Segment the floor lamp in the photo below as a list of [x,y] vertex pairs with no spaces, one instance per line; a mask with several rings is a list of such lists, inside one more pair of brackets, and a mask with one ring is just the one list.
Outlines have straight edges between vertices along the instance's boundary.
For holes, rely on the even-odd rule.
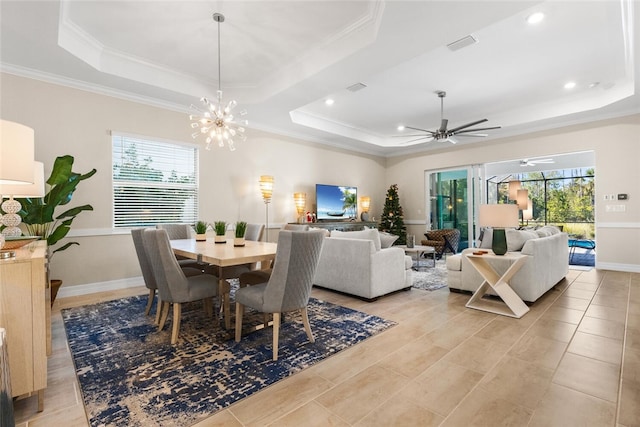
[[259,183],[262,196],[265,204],[266,214],[265,228],[266,234],[266,241],[269,242],[268,229],[269,229],[268,222],[268,206],[271,200],[273,189],[274,178],[271,176],[264,175],[260,177]]

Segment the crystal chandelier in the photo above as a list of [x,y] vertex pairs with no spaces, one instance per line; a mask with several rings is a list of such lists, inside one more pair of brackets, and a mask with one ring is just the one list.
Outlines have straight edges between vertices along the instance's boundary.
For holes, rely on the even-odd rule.
[[[206,144],[206,149],[210,150],[211,144],[216,140],[219,147],[224,147],[226,143],[230,151],[235,151],[234,138],[237,138],[245,142],[246,139],[244,126],[248,125],[248,121],[244,119],[236,121],[232,111],[237,105],[236,100],[231,100],[225,105],[222,99],[221,81],[220,38],[220,23],[225,21],[225,16],[219,13],[213,13],[213,19],[218,25],[218,89],[216,95],[216,100],[212,102],[206,97],[201,98],[201,102],[204,104],[205,112],[192,105],[191,108],[198,112],[195,114],[191,114],[188,118],[192,121],[191,127],[198,130],[191,134],[194,139],[204,135]],[[248,113],[243,109],[238,115],[244,116]]]

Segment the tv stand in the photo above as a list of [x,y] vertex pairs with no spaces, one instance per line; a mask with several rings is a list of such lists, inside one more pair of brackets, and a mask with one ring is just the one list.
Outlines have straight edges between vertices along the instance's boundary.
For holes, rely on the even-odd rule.
[[376,222],[368,221],[319,221],[315,223],[305,223],[312,227],[321,228],[326,229],[330,231],[336,230],[341,231],[356,231],[363,230],[365,226],[371,228],[378,228],[378,224]]

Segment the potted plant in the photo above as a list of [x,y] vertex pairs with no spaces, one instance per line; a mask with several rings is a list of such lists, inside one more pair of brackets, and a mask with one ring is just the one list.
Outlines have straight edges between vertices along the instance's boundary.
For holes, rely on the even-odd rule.
[[238,221],[240,222],[236,222],[235,229],[234,247],[235,246],[244,246],[245,242],[244,238],[247,227],[247,222],[243,221]]
[[196,241],[206,241],[206,234],[207,230],[209,227],[209,223],[200,220],[198,221],[197,221],[195,225]]
[[214,223],[215,239],[215,243],[226,243],[226,239],[225,235],[227,226],[227,223],[224,221],[215,221]]
[[[80,182],[93,176],[96,172],[95,168],[85,174],[76,173],[72,171],[74,157],[69,155],[56,157],[50,177],[46,181],[48,190],[43,198],[28,198],[20,199],[23,208],[19,213],[29,235],[38,236],[47,241],[50,262],[55,253],[65,250],[73,245],[80,245],[76,241],[68,242],[52,251],[53,246],[66,236],[70,230],[73,221],[82,211],[92,211],[93,207],[88,204],[71,208],[59,213],[59,210],[69,203],[77,186]],[[62,284],[61,280],[51,279],[51,304],[53,304],[59,288]]]

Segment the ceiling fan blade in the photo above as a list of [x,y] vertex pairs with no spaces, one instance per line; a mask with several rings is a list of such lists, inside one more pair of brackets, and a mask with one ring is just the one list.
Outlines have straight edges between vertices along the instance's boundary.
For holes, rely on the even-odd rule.
[[488,135],[489,134],[483,133],[479,134],[465,133],[457,133],[456,136],[465,137],[487,137]]
[[453,144],[456,144],[458,141],[453,138],[454,137],[450,136],[446,138],[446,140]]
[[433,131],[419,128],[409,126],[405,126],[406,129],[411,129],[413,130],[425,132],[429,134],[436,134]]
[[421,136],[426,137],[431,135],[425,134],[408,134],[406,135],[394,135],[391,137],[395,138],[399,138],[416,137]]
[[406,141],[403,141],[398,144],[405,145],[419,141],[424,140],[423,142],[430,142],[434,140],[435,139],[431,136],[421,136],[421,137]]
[[466,124],[453,129],[449,130],[450,133],[455,133],[463,129],[488,121],[488,119],[482,119],[477,121],[469,123]]
[[447,128],[448,120],[443,118],[441,121],[441,125],[438,131],[439,132],[446,132]]
[[500,126],[494,126],[496,127],[478,128],[468,129],[455,132],[456,134],[460,134],[468,132],[472,132],[483,131],[499,129],[502,127]]

